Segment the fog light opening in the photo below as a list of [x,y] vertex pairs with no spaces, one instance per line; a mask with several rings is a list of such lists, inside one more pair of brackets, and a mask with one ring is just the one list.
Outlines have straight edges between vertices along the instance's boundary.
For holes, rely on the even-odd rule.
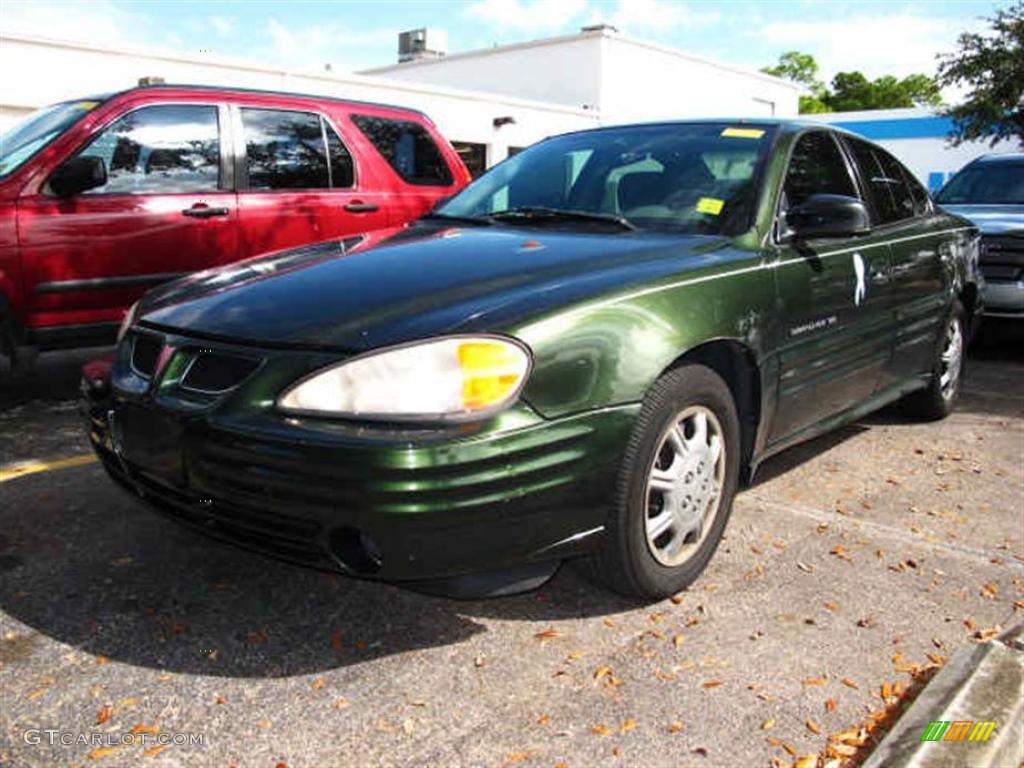
[[379,545],[369,534],[351,527],[339,527],[332,530],[329,537],[329,546],[333,556],[344,569],[357,573],[364,574],[372,574],[378,572],[382,566],[382,551]]

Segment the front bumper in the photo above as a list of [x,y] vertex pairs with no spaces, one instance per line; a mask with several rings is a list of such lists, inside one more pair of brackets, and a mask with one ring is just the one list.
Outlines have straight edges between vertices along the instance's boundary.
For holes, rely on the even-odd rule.
[[287,418],[271,410],[245,414],[225,403],[211,410],[178,410],[148,396],[133,396],[83,380],[89,432],[93,447],[112,479],[168,517],[211,536],[279,558],[309,566],[387,580],[422,580],[497,569],[520,563],[553,560],[588,551],[599,541],[613,492],[619,460],[639,406],[614,408],[547,422],[523,404],[481,425],[464,425],[415,432]]
[[1024,280],[1010,281],[1001,281],[987,278],[984,289],[985,317],[1008,318],[1024,318]]

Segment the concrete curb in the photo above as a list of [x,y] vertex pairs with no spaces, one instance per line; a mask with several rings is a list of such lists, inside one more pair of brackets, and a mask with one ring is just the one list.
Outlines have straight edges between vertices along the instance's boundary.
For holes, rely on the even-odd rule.
[[[1024,758],[1024,625],[1019,625],[992,641],[964,649],[954,654],[947,665],[934,677],[865,762],[862,768],[939,768],[969,766],[980,768],[1018,766]],[[997,721],[988,741],[922,741],[922,736],[931,721]]]

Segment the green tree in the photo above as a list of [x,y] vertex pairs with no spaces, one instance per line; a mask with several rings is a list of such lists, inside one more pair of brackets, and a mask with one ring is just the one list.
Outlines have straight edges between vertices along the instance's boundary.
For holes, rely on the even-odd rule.
[[798,83],[806,87],[810,94],[800,94],[799,99],[799,112],[803,114],[829,111],[822,99],[826,92],[824,83],[818,79],[818,65],[813,56],[795,51],[789,51],[780,55],[777,65],[762,68],[761,72]]
[[790,51],[781,55],[776,65],[761,69],[765,73],[784,78],[805,86],[810,93],[799,96],[799,110],[801,114],[832,111],[846,111],[899,108],[929,105],[936,106],[942,102],[939,87],[935,80],[923,74],[913,74],[901,79],[891,76],[883,76],[871,81],[858,71],[836,73],[829,89],[818,78],[818,66],[813,56],[795,51]]
[[989,140],[992,146],[1002,139],[1016,138],[1024,147],[1024,2],[1020,0],[1008,8],[999,10],[994,17],[986,19],[992,25],[987,34],[963,33],[958,40],[959,51],[940,56],[937,80],[942,87],[966,87],[968,91],[963,103],[945,110],[945,114],[953,119],[954,131],[951,137],[954,144],[972,140]]

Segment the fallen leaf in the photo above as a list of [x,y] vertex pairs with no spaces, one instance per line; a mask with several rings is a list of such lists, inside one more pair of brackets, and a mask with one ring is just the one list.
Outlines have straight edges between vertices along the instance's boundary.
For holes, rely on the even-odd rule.
[[892,686],[888,681],[882,684],[880,690],[880,694],[882,699],[889,699],[892,695]]
[[945,665],[946,658],[938,654],[930,653],[926,653],[926,657],[933,663],[940,666]]
[[349,700],[344,697],[338,697],[333,703],[333,707],[337,709],[342,709],[347,708],[350,704]]
[[118,750],[121,745],[117,745],[111,746],[97,748],[89,752],[87,757],[92,760],[97,760],[112,754]]
[[666,614],[660,612],[656,612],[649,615],[650,620],[655,623],[659,622],[663,620]]
[[94,662],[98,665],[102,665],[106,664],[108,660],[105,656],[101,655],[97,655]]
[[485,664],[485,656],[479,655],[474,658],[474,667],[478,668],[482,668]]
[[829,601],[824,603],[824,607],[831,612],[840,612],[840,607],[837,603]]
[[824,705],[827,712],[834,712],[837,707],[837,703],[834,698],[830,698],[825,701]]
[[507,758],[507,762],[514,763],[523,762],[529,759],[529,753],[517,752],[515,753],[510,753]]
[[855,681],[850,678],[843,678],[841,681],[843,684],[850,688],[859,690],[859,685]]
[[670,600],[673,604],[678,605],[682,604],[684,600],[684,596],[680,594],[670,596]]
[[818,764],[818,756],[813,754],[809,754],[800,757],[795,762],[793,768],[815,768]]
[[806,573],[810,573],[814,570],[813,566],[804,563],[800,561],[797,561],[796,566],[802,571]]
[[673,644],[675,647],[679,647],[683,645],[686,639],[685,635],[679,634],[675,634],[672,639]]
[[613,756],[617,757],[621,756],[621,748],[617,746],[612,748],[611,752]]
[[534,638],[541,641],[544,641],[562,637],[562,633],[553,628],[549,628],[534,634]]
[[261,644],[267,641],[268,637],[267,633],[261,629],[248,633],[247,640],[248,644],[253,645]]
[[142,753],[144,757],[153,757],[159,754],[163,751],[168,748],[169,745],[165,744],[157,744],[147,749]]
[[770,730],[775,727],[776,723],[774,719],[769,718],[762,722],[761,727],[762,730],[766,731]]
[[717,680],[708,680],[703,683],[702,687],[706,689],[711,689],[719,687],[723,685],[723,681]]
[[330,642],[332,649],[336,652],[341,652],[344,647],[344,631],[339,629],[333,632],[331,638]]
[[323,678],[318,678],[311,683],[311,689],[318,690],[323,688],[325,684]]
[[538,725],[548,725],[551,721],[551,717],[546,714],[541,714],[536,721]]
[[591,732],[595,734],[600,736],[604,736],[608,735],[612,732],[606,725],[602,724],[597,724],[591,728]]
[[821,735],[821,728],[813,719],[809,718],[805,720],[805,725],[808,730],[813,733],[817,735]]
[[110,706],[105,704],[100,710],[97,715],[95,723],[97,725],[103,724],[109,721],[112,715],[112,710]]
[[225,696],[221,695],[218,695],[215,701],[215,704],[219,705],[223,705],[227,703],[227,700]]
[[683,729],[683,724],[679,721],[673,721],[668,725],[667,729],[669,733],[680,733]]
[[826,678],[810,678],[802,680],[802,684],[806,686],[823,686],[826,682]]
[[999,589],[997,584],[993,582],[989,582],[984,584],[979,595],[988,599],[995,599],[998,595]]
[[573,651],[568,654],[566,658],[570,661],[574,661],[582,658],[585,654],[585,652],[577,650],[578,651]]
[[637,726],[637,721],[633,718],[629,718],[624,721],[620,727],[620,733],[625,733],[634,730]]
[[262,729],[269,729],[272,725],[268,719],[264,718],[257,722],[256,726]]

